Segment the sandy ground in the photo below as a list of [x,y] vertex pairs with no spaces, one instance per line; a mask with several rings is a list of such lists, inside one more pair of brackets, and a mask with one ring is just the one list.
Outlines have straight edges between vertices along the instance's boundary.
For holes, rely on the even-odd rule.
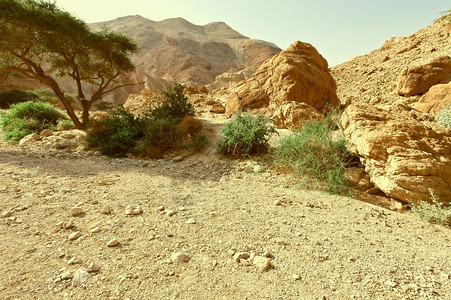
[[451,299],[451,239],[449,229],[421,222],[414,215],[398,213],[345,197],[332,196],[318,191],[301,190],[289,176],[277,173],[258,161],[234,161],[217,159],[209,148],[202,155],[175,162],[168,160],[113,159],[57,150],[27,149],[1,142],[0,147],[0,256],[0,294],[2,299]]

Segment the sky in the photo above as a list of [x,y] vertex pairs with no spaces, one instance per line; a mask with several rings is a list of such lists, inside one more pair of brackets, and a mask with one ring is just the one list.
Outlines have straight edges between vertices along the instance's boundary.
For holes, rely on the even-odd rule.
[[247,37],[271,42],[284,49],[297,40],[312,44],[332,66],[345,62],[356,56],[363,55],[381,47],[385,40],[394,36],[407,36],[431,24],[441,16],[441,12],[451,8],[451,0],[283,0],[135,0],[56,0],[57,5],[88,23],[106,21],[129,15],[139,15],[154,21],[159,21],[170,18],[181,17],[194,24],[201,25],[221,21],[226,23],[232,28]]

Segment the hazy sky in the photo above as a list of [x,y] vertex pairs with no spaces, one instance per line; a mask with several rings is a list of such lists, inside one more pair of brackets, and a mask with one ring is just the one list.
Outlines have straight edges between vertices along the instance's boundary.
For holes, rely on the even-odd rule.
[[137,14],[155,21],[160,21],[168,18],[181,17],[196,25],[203,25],[221,20],[240,33],[251,38],[269,41],[284,49],[297,40],[310,43],[328,60],[330,67],[344,62],[355,56],[366,54],[382,45],[385,40],[393,36],[407,36],[429,25],[440,16],[440,12],[451,8],[451,0],[283,0],[272,1],[267,0],[56,0],[58,5],[89,23],[110,20],[118,17]]

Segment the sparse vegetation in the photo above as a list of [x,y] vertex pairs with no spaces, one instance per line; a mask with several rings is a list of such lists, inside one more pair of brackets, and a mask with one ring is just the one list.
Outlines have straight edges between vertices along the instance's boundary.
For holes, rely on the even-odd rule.
[[332,119],[332,115],[327,116],[329,117],[319,121],[315,120],[309,120],[296,132],[285,138],[280,141],[280,146],[275,149],[276,158],[276,162],[286,167],[299,176],[307,176],[308,180],[303,183],[310,183],[313,178],[313,183],[317,186],[325,185],[327,191],[333,194],[346,194],[349,190],[343,179],[343,174],[347,167],[350,166],[352,159],[346,147],[344,138],[335,141],[332,137],[332,132],[337,128]]
[[218,141],[217,146],[218,152],[225,155],[248,156],[252,154],[259,153],[267,151],[269,138],[276,132],[276,128],[272,125],[270,125],[271,120],[260,115],[255,117],[248,113],[237,113],[233,119],[223,127],[221,137]]
[[163,93],[163,99],[157,108],[154,109],[151,114],[156,118],[173,118],[176,122],[180,122],[185,116],[194,116],[194,108],[191,103],[188,102],[188,98],[183,94],[185,86],[179,83],[175,83],[173,87],[168,87]]
[[33,133],[37,133],[47,128],[54,129],[57,124],[63,120],[67,119],[65,116],[49,103],[37,101],[29,101],[11,105],[11,109],[3,114],[1,120],[1,125],[4,132],[4,140],[9,141],[18,141],[27,135]]
[[9,109],[12,104],[14,104],[29,101],[34,101],[39,100],[40,97],[36,93],[29,91],[13,90],[12,90],[4,92],[0,92],[0,109]]
[[442,203],[440,203],[440,199],[435,195],[432,189],[429,189],[430,199],[432,203],[430,203],[423,201],[418,204],[412,207],[412,213],[420,217],[423,221],[435,224],[439,224],[451,228],[451,207],[444,207]]
[[186,101],[188,100],[183,94],[183,86],[177,83],[175,86],[166,90],[163,95],[167,100],[154,110],[150,110],[143,116],[138,116],[122,108],[117,109],[103,120],[92,122],[88,132],[87,146],[97,149],[106,155],[114,157],[121,157],[129,153],[142,156],[149,156],[153,158],[160,158],[166,150],[181,147],[183,141],[193,149],[200,149],[203,138],[197,136],[198,132],[202,129],[202,122],[192,117],[194,111],[191,105]]
[[451,105],[445,105],[441,110],[439,114],[436,116],[436,120],[438,124],[451,128]]

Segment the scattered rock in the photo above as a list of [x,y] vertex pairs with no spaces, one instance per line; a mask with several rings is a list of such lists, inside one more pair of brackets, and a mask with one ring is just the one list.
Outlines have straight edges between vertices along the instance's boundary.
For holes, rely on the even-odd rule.
[[187,254],[183,253],[176,252],[171,255],[171,261],[174,263],[185,263],[189,261],[190,259],[190,258]]
[[80,231],[76,231],[74,232],[70,234],[69,233],[68,240],[72,241],[78,239],[81,235]]
[[170,217],[176,214],[178,212],[175,210],[170,210],[165,214]]
[[91,262],[88,267],[87,270],[87,272],[91,273],[96,272],[97,272],[101,269],[100,268],[96,263],[92,262]]
[[290,277],[295,280],[300,280],[301,278],[302,277],[298,274],[294,274]]
[[177,156],[173,158],[172,161],[175,162],[180,162],[184,160],[184,157],[182,156]]
[[40,133],[40,137],[43,138],[53,135],[53,131],[49,129],[45,129]]
[[238,252],[240,253],[235,253],[233,257],[233,258],[236,262],[240,262],[241,259],[248,259],[250,256],[250,254],[246,252]]
[[100,214],[102,214],[107,215],[111,213],[111,212],[110,208],[106,207],[104,207],[100,210]]
[[87,271],[80,269],[75,272],[75,273],[72,280],[72,286],[76,287],[81,285],[87,281],[91,276],[90,275]]
[[13,213],[14,212],[9,210],[7,211],[2,212],[1,216],[2,218],[6,218],[12,216]]
[[75,207],[71,209],[70,214],[75,217],[76,216],[77,216],[83,213],[83,209],[79,207]]
[[125,212],[126,215],[138,215],[142,213],[142,210],[140,206],[139,205],[131,204],[126,207]]
[[73,279],[74,275],[75,274],[71,271],[67,270],[68,271],[63,272],[60,276],[62,280],[66,280]]
[[191,218],[187,220],[186,223],[189,224],[195,224],[196,222],[197,221],[193,218]]
[[253,264],[262,272],[266,271],[267,270],[271,267],[271,262],[269,258],[260,256],[255,256],[253,260]]
[[110,247],[114,247],[120,244],[119,243],[119,242],[117,238],[114,238],[112,239],[107,242],[107,246]]

